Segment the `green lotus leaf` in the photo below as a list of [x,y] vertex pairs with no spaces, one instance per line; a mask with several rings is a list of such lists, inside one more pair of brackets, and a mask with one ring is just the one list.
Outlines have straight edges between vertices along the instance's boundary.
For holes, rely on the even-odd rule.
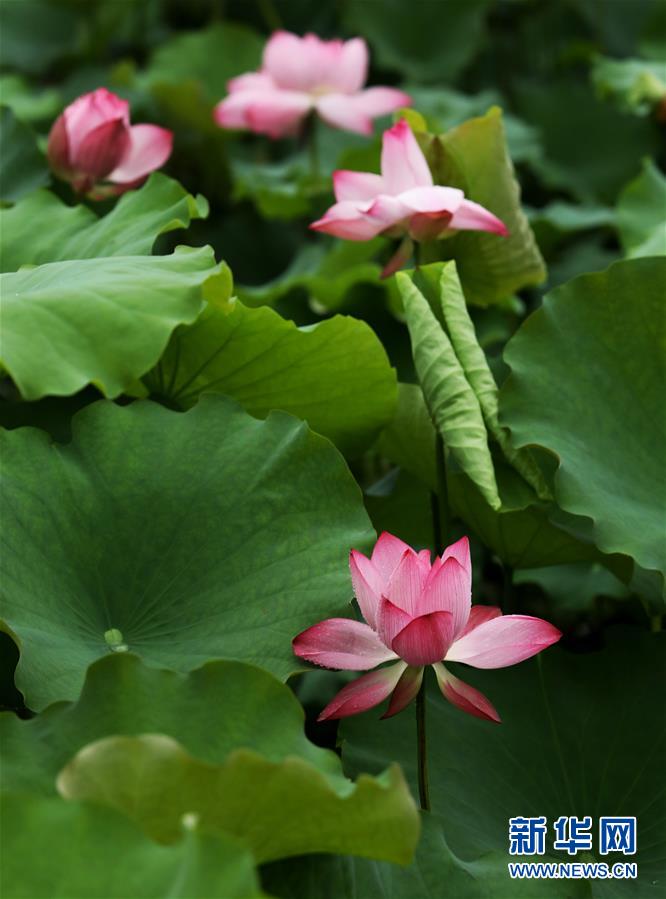
[[149,390],[181,408],[190,408],[203,392],[219,392],[234,397],[251,414],[263,417],[272,409],[282,409],[306,420],[312,429],[328,437],[349,455],[358,455],[393,416],[396,398],[396,377],[381,343],[367,324],[351,317],[338,316],[301,329],[269,308],[250,309],[238,301],[229,305],[209,304],[195,324],[177,329],[157,367],[143,380]]
[[604,97],[612,99],[622,108],[639,115],[647,115],[653,110],[654,106],[666,97],[666,63],[655,60],[648,61],[639,59],[615,59],[599,56],[594,61],[592,72],[592,81],[599,94]]
[[85,746],[58,775],[57,784],[60,794],[69,800],[86,800],[114,807],[136,820],[155,841],[171,844],[179,838],[183,820],[193,819],[202,833],[229,834],[248,843],[259,863],[310,852],[350,853],[405,863],[411,859],[418,838],[419,820],[415,805],[398,766],[392,766],[377,779],[361,774],[354,785],[346,781],[335,791],[327,777],[303,760],[292,757],[278,763],[268,761],[252,750],[238,748],[219,766],[195,759],[169,736],[155,734],[132,737],[109,737]]
[[[49,191],[39,191],[24,198],[11,209],[0,210],[0,256],[3,272],[15,271],[25,264],[38,265],[66,260],[100,257],[150,254],[156,238],[161,234],[181,228],[187,228],[193,219],[205,217],[208,211],[206,201],[201,197],[193,197],[177,182],[160,173],[154,173],[141,189],[124,193],[111,212],[100,218],[85,205],[67,206]],[[36,220],[40,223],[39,229],[35,229]]]
[[367,548],[373,536],[359,491],[341,456],[326,440],[311,433],[304,424],[283,413],[272,413],[265,422],[252,418],[228,398],[207,395],[189,413],[175,413],[146,400],[122,408],[104,400],[85,408],[73,418],[73,441],[66,445],[52,444],[45,433],[27,427],[2,433],[4,482],[2,503],[6,544],[3,575],[4,597],[0,614],[20,642],[21,656],[15,679],[31,708],[78,696],[87,665],[110,652],[135,651],[150,664],[187,671],[214,657],[253,661],[284,678],[299,667],[291,652],[291,639],[303,628],[340,610],[351,598],[347,558],[350,547]]
[[556,455],[559,463],[554,482],[557,503],[567,512],[592,519],[594,541],[604,553],[626,553],[645,569],[665,572],[663,513],[666,500],[661,454],[644,449],[663,446],[666,320],[663,314],[663,287],[666,282],[666,259],[648,258],[617,263],[605,272],[582,276],[549,293],[540,309],[531,315],[508,344],[504,356],[512,371],[499,394],[501,423],[510,428],[515,445],[540,445]]
[[[378,778],[361,777],[355,785],[344,776],[338,754],[313,745],[303,734],[304,712],[291,690],[266,671],[238,662],[216,661],[185,675],[149,667],[131,653],[109,655],[90,666],[80,698],[76,703],[57,703],[26,723],[9,714],[0,715],[3,779],[4,788],[27,794],[55,795],[57,780],[61,795],[80,801],[84,790],[91,801],[116,807],[134,818],[158,841],[172,843],[181,839],[183,821],[198,821],[197,832],[237,836],[261,859],[312,851],[343,851],[404,862],[411,858],[418,835],[418,814],[403,777],[395,766]],[[150,767],[151,777],[139,774],[143,763]]]
[[454,7],[425,1],[411,6],[397,0],[387,0],[380,5],[376,3],[350,3],[345,8],[345,25],[351,34],[359,33],[367,37],[376,52],[380,65],[399,71],[416,80],[439,84],[449,83],[472,58],[479,46],[483,31],[484,18],[491,0],[472,0]]
[[0,890],[7,899],[126,899],[156,899],[167,896],[177,899],[260,899],[265,895],[260,889],[253,859],[248,849],[227,835],[203,835],[184,826],[181,840],[170,847],[159,845],[147,837],[130,821],[111,809],[25,794],[11,793],[2,796],[3,865],[0,874]]
[[35,135],[27,125],[17,119],[11,109],[6,106],[0,106],[0,201],[5,202],[13,202],[32,191],[48,183],[50,176],[45,157],[38,149]]
[[[451,854],[472,868],[455,873],[456,897],[509,897],[520,894],[506,871],[509,817],[546,815],[548,826],[545,861],[559,855],[552,849],[553,823],[561,814],[593,817],[593,849],[583,860],[638,862],[638,880],[614,880],[612,894],[603,879],[580,883],[581,893],[572,892],[572,880],[553,881],[543,894],[560,897],[657,896],[664,874],[666,809],[661,788],[665,718],[654,710],[660,706],[664,669],[664,636],[624,628],[601,653],[571,654],[557,647],[521,665],[499,670],[458,669],[460,677],[483,691],[494,702],[504,722],[499,725],[478,720],[447,704],[433,683],[427,701],[431,799],[435,815],[434,834],[427,829],[414,865],[405,869],[354,861],[354,871],[362,884],[376,883],[372,895],[401,899],[420,895],[420,878],[431,884],[444,881],[451,870]],[[414,786],[416,777],[414,717],[408,713],[378,723],[376,711],[344,721],[343,759],[349,770],[382,770],[390,760],[399,760]],[[600,816],[637,816],[637,854],[627,858],[621,854],[599,855],[598,820]],[[474,864],[480,864],[477,878],[486,863],[495,869],[493,876],[474,883]],[[364,896],[360,889],[333,893],[342,898]],[[527,897],[540,896],[536,881],[528,881]],[[573,860],[565,852],[557,860]]]
[[251,287],[240,286],[238,290],[240,298],[248,305],[274,304],[293,290],[301,289],[307,292],[310,303],[316,310],[335,311],[343,307],[347,296],[352,288],[360,284],[382,285],[378,278],[382,267],[375,259],[380,251],[386,247],[386,242],[382,237],[366,242],[338,241],[332,245],[325,242],[307,245],[299,252],[284,273],[269,283]]
[[109,397],[118,396],[157,361],[177,325],[194,321],[202,308],[202,284],[220,271],[208,246],[197,249],[182,247],[168,257],[123,256],[55,262],[0,275],[3,328],[2,361],[25,400],[34,400],[49,395],[69,395],[92,383]]
[[505,238],[483,232],[460,232],[446,239],[424,245],[423,261],[448,260],[455,259],[467,302],[483,306],[502,302],[522,288],[544,282],[546,275],[545,267],[527,218],[520,205],[520,190],[509,155],[501,110],[494,106],[483,116],[471,119],[439,136],[419,134],[435,182],[463,189],[468,198],[484,206],[503,221],[510,234]]
[[267,671],[245,663],[221,660],[208,663],[187,674],[151,667],[132,652],[109,653],[88,667],[78,701],[54,703],[36,717],[24,722],[9,714],[0,715],[3,784],[10,790],[55,795],[55,778],[63,766],[86,744],[114,735],[133,735],[150,732],[166,734],[179,742],[191,754],[211,764],[219,763],[240,746],[261,754],[265,760],[277,763],[296,756],[324,773],[338,789],[345,784],[337,754],[313,745],[303,734],[304,713],[293,692]]
[[619,197],[617,207],[617,224],[623,248],[628,257],[657,256],[666,256],[666,222],[664,218],[664,209],[666,209],[666,178],[650,159],[645,159],[640,175],[626,186]]

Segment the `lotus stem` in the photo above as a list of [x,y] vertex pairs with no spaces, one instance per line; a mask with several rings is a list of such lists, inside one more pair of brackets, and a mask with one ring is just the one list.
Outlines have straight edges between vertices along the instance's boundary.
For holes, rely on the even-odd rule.
[[442,435],[437,431],[435,443],[435,454],[437,485],[437,490],[431,492],[431,507],[433,526],[433,534],[434,550],[436,555],[441,555],[447,544],[450,526],[449,517],[449,505],[445,450]]
[[430,806],[427,754],[425,690],[426,686],[426,668],[422,683],[416,698],[417,745],[418,777],[419,797],[421,809],[429,812]]

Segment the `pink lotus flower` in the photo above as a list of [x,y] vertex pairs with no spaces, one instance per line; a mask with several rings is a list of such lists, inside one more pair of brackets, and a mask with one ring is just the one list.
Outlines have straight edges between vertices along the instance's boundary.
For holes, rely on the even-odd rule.
[[372,134],[372,119],[411,103],[411,98],[401,91],[386,87],[374,87],[363,90],[367,75],[368,51],[365,41],[357,38],[344,42],[340,40],[323,41],[311,33],[301,37],[285,31],[278,31],[266,42],[261,71],[247,73],[231,80],[228,84],[229,96],[218,104],[214,112],[215,121],[222,127],[247,129],[276,138],[294,134],[305,117],[314,111],[331,126],[364,134]]
[[419,692],[425,665],[433,665],[443,696],[460,709],[477,717],[499,722],[499,715],[485,696],[453,675],[442,663],[446,661],[459,662],[479,668],[501,668],[521,662],[560,640],[561,631],[540,618],[522,615],[503,615],[498,607],[471,604],[471,561],[467,537],[448,547],[431,565],[428,549],[417,553],[398,538],[383,532],[369,559],[359,551],[351,551],[350,565],[353,588],[365,622],[343,618],[328,619],[302,632],[292,641],[296,656],[324,667],[349,670],[368,670],[390,660],[395,663],[362,676],[344,687],[322,712],[318,720],[340,718],[364,712],[392,696],[384,718],[402,711]]
[[504,236],[508,234],[507,228],[497,217],[480,205],[466,199],[461,189],[434,185],[428,164],[407,122],[402,120],[384,133],[381,158],[381,175],[354,171],[338,170],[333,175],[336,202],[322,218],[310,225],[312,229],[350,240],[365,241],[378,235],[399,236],[406,233],[416,241],[433,240],[453,230],[478,230],[492,232]]
[[52,169],[59,177],[70,182],[75,191],[97,198],[119,194],[140,184],[149,173],[163,165],[171,154],[173,137],[172,132],[160,127],[146,124],[131,126],[129,118],[129,104],[103,87],[83,95],[69,105],[53,124],[48,139],[47,155]]

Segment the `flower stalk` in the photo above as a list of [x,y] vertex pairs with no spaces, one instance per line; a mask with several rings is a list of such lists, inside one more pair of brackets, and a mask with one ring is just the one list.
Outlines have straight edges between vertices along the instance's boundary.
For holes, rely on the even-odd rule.
[[426,686],[425,672],[416,700],[417,746],[418,779],[419,797],[421,809],[425,811],[430,811],[429,781],[428,774],[427,745],[425,692]]

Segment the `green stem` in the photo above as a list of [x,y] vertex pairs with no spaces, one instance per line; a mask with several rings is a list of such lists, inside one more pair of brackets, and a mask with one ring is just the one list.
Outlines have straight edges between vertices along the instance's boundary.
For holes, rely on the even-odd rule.
[[417,744],[418,778],[419,796],[421,809],[429,812],[430,808],[428,771],[427,758],[426,715],[425,698],[426,676],[427,668],[424,672],[423,680],[416,699]]

